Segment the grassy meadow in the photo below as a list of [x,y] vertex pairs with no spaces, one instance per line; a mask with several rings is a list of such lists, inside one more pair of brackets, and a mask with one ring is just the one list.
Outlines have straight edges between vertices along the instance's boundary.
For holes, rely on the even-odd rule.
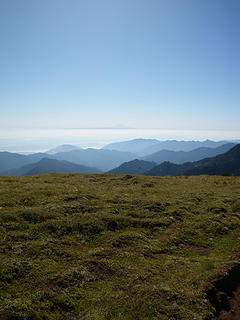
[[0,177],[0,319],[17,320],[58,320],[62,319],[103,320],[172,320],[193,320],[210,319],[214,313],[214,309],[206,298],[206,291],[211,281],[224,273],[235,264],[240,262],[240,177],[205,176],[185,177],[153,177],[121,175],[52,174],[29,177]]

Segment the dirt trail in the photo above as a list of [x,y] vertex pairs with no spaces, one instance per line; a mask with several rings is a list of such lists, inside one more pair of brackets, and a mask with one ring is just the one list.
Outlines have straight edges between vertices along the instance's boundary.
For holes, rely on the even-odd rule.
[[232,269],[228,271],[228,274],[221,278],[213,282],[207,292],[207,297],[216,310],[215,316],[212,320],[240,320],[240,265],[235,265]]

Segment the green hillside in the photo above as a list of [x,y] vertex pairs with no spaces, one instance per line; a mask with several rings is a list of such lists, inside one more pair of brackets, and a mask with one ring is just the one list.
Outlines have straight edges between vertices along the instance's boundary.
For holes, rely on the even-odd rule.
[[39,320],[71,319],[94,320],[158,320],[192,320],[211,319],[216,311],[207,298],[214,302],[217,309],[216,316],[221,310],[221,303],[216,304],[214,293],[214,280],[219,279],[240,262],[240,177],[203,176],[185,177],[155,177],[120,175],[53,174],[31,177],[0,177],[0,319]]

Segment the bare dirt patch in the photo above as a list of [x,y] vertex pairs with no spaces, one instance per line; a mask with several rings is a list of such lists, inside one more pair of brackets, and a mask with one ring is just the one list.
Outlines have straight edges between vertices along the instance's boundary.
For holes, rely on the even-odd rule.
[[207,297],[215,309],[216,311],[213,320],[240,320],[240,265],[236,265],[231,269],[230,269],[226,275],[212,282],[207,291]]

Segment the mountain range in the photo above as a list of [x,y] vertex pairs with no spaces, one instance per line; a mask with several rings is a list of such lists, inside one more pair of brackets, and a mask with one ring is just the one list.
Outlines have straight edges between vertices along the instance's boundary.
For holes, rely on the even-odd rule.
[[159,164],[165,161],[169,161],[174,163],[181,164],[187,162],[191,162],[200,160],[209,157],[213,157],[219,154],[226,152],[236,145],[233,143],[228,143],[223,145],[222,145],[215,148],[203,147],[198,148],[190,151],[180,151],[162,150],[147,156],[146,156],[141,159],[148,161],[153,161]]
[[159,165],[154,167],[145,173],[146,175],[157,176],[172,176],[187,175],[185,176],[194,175],[199,175],[203,174],[214,175],[240,175],[240,143],[231,149],[227,152],[216,156],[211,158],[206,158],[198,161],[192,162],[187,162],[183,164],[176,164],[169,162],[164,162]]
[[162,150],[158,152],[145,157],[144,158],[136,159],[132,161],[126,162],[122,164],[118,167],[111,170],[107,173],[118,174],[143,174],[147,171],[152,169],[156,165],[166,161],[171,162],[177,164],[182,164],[182,163],[195,161],[215,156],[223,153],[231,149],[231,148],[236,145],[232,143],[228,143],[216,148],[208,148],[204,147],[198,148],[188,152],[184,151],[178,151]]
[[90,149],[79,149],[66,152],[60,152],[53,154],[41,153],[37,153],[29,155],[21,155],[16,153],[4,152],[0,152],[0,174],[5,174],[5,172],[13,169],[17,169],[25,165],[34,163],[39,161],[44,158],[59,160],[63,160],[71,162],[76,164],[100,169],[98,171],[107,171],[112,169],[120,165],[124,162],[132,160],[138,156],[136,154],[128,152],[121,152],[113,150],[104,150],[94,149],[88,148]]
[[132,160],[136,158],[136,154],[129,152],[122,152],[114,150],[110,150],[98,149],[89,148],[87,149],[74,150],[67,152],[56,153],[53,157],[58,160],[66,160],[74,163],[88,166],[92,167],[96,167],[103,171],[107,171],[112,169],[122,164],[123,162]]
[[[102,149],[91,149],[93,148],[83,149],[69,145],[63,145],[50,150],[45,153],[37,153],[28,155],[6,152],[0,152],[0,174],[5,175],[26,175],[55,172],[101,173],[99,172],[122,174],[141,174],[164,175],[169,174],[173,175],[184,174],[186,170],[193,170],[192,163],[199,163],[199,160],[207,158],[215,159],[217,154],[223,154],[234,146],[232,142],[215,147],[202,147],[189,151],[161,150],[155,153],[142,157],[139,156],[135,153],[116,150]],[[129,141],[131,145],[138,147],[140,145],[146,149],[146,146],[150,147],[160,142],[158,140],[150,139],[137,139]],[[183,145],[190,147],[193,143],[215,146],[223,142],[217,142],[206,140],[205,142],[189,141],[179,141],[179,147]],[[162,141],[161,144],[171,144],[176,146],[177,141]],[[123,142],[122,146],[127,146],[129,142]],[[209,170],[209,174],[216,171]],[[65,150],[65,152],[57,152],[60,150]],[[231,171],[231,174],[236,174],[236,172]],[[201,163],[196,166],[202,167]],[[181,163],[183,167],[178,167]],[[135,151],[138,149],[132,147]],[[195,167],[194,172],[197,172]]]
[[17,169],[13,169],[5,172],[4,175],[19,176],[29,176],[38,174],[59,173],[85,173],[90,174],[103,173],[99,169],[75,164],[67,161],[61,160],[52,159],[46,158],[44,158],[39,161],[35,163],[25,165]]
[[209,140],[201,141],[183,141],[171,140],[161,141],[154,139],[134,139],[132,140],[109,144],[103,147],[103,149],[115,150],[119,151],[130,152],[136,153],[139,156],[143,157],[162,150],[179,151],[190,151],[201,147],[214,148],[218,147],[229,142],[225,141],[219,141],[217,142]]
[[3,151],[5,152],[0,152],[0,174],[4,173],[4,172],[12,169],[16,169],[27,164],[33,163],[40,160],[48,155],[43,153],[39,153],[28,155],[24,155],[16,153],[7,152]]

